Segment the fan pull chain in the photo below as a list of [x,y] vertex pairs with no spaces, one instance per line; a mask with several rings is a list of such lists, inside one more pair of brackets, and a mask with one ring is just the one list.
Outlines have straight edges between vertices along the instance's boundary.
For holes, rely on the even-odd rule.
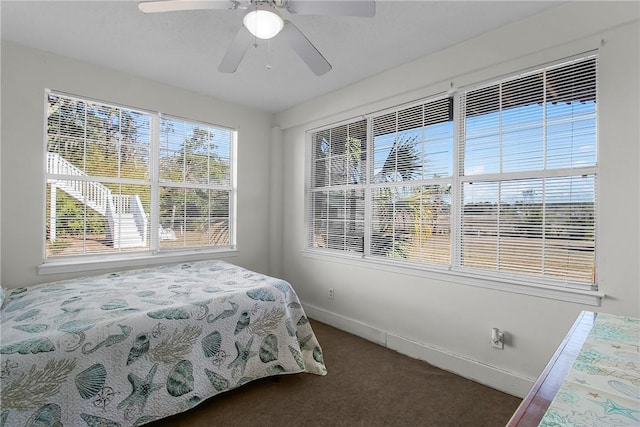
[[270,63],[271,41],[270,38],[267,42],[267,61],[266,68],[271,71],[272,67]]
[[[257,49],[258,46],[257,41],[257,31],[254,35],[254,40],[253,47]],[[256,13],[258,10],[258,3],[255,4],[256,8]],[[255,25],[257,29],[257,12],[256,14],[256,20]]]

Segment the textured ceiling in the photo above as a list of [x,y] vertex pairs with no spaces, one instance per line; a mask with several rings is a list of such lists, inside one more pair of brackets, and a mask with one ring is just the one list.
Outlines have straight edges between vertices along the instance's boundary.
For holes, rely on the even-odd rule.
[[249,49],[235,74],[218,73],[217,68],[229,44],[242,22],[243,11],[215,10],[145,14],[139,12],[136,1],[2,1],[0,5],[2,39],[100,65],[236,103],[276,113],[371,76],[555,6],[561,2],[539,1],[501,1],[495,2],[473,1],[376,1],[376,16],[372,18],[291,15],[285,11],[282,15],[293,22],[322,53],[332,65],[332,70],[320,77],[314,75],[296,55],[276,37],[270,41],[259,41],[258,47]]

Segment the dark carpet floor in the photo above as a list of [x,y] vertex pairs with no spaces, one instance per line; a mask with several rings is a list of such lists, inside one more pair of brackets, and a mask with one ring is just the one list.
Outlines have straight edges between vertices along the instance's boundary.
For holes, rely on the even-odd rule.
[[259,380],[214,397],[186,413],[149,424],[153,427],[256,426],[434,426],[441,427],[454,426],[493,427],[504,426],[521,401],[516,397],[495,390],[385,348],[317,321],[312,321],[312,325],[323,351],[328,373],[325,377],[309,374],[284,375],[275,380],[270,378]]

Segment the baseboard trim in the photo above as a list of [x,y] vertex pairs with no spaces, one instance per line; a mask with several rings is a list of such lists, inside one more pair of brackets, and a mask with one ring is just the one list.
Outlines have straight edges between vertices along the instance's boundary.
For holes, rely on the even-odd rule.
[[413,358],[426,361],[432,365],[468,379],[521,398],[525,397],[534,384],[534,380],[501,369],[437,347],[415,341],[377,328],[360,321],[303,302],[304,310],[309,317],[383,346]]

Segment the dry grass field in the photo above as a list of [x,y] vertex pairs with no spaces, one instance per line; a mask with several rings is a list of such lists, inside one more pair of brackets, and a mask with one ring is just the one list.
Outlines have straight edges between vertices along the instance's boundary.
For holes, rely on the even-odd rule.
[[[537,275],[543,274],[562,279],[588,282],[594,279],[593,265],[595,257],[592,244],[588,242],[578,242],[568,239],[550,239],[514,237],[501,238],[499,250],[496,250],[495,237],[481,236],[466,236],[462,252],[463,258],[462,262],[465,267]],[[47,243],[47,256],[68,256],[86,254],[126,253],[150,249],[148,248],[132,248],[114,249],[105,239],[105,235],[88,235],[85,240],[80,237],[58,238],[54,244]],[[436,234],[420,241],[410,238],[403,248],[404,256],[409,260],[444,265],[450,265],[450,234]],[[229,243],[227,228],[219,227],[211,233],[193,232],[176,232],[176,240],[161,240],[160,249],[172,249],[203,246],[211,244],[224,245]]]
[[[499,250],[496,250],[497,244],[495,237],[479,236],[465,236],[465,243],[462,249],[463,258],[462,262],[465,267],[539,275],[543,274],[563,279],[582,281],[591,281],[593,277],[594,254],[592,242],[578,242],[568,239],[549,239],[518,237],[501,237]],[[405,249],[408,260],[419,261],[448,265],[450,261],[450,235],[433,235],[419,242],[413,239]]]

